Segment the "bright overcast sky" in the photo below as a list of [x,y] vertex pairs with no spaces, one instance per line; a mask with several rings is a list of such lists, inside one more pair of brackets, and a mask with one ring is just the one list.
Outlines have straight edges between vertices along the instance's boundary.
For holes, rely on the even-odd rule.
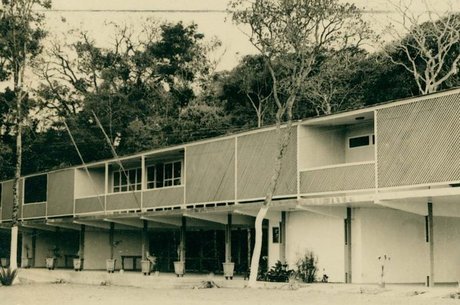
[[[172,22],[183,21],[187,24],[194,22],[198,24],[198,28],[207,38],[216,37],[222,41],[222,48],[213,56],[220,59],[218,69],[230,69],[234,67],[242,56],[256,51],[250,44],[246,36],[234,25],[229,21],[225,21],[227,15],[225,11],[228,0],[53,0],[53,8],[56,12],[47,13],[47,24],[50,32],[57,35],[61,34],[72,28],[86,30],[100,45],[109,45],[113,33],[104,23],[113,22],[120,24],[131,24],[135,28],[151,17]],[[357,4],[357,6],[368,11],[387,11],[392,9],[387,0],[350,0]],[[385,17],[386,13],[367,13],[367,18],[377,30],[383,28],[388,22]],[[444,8],[449,1],[444,0],[411,0],[417,9],[425,10],[424,1],[437,9]],[[453,0],[449,2],[457,9],[460,5],[460,0]]]

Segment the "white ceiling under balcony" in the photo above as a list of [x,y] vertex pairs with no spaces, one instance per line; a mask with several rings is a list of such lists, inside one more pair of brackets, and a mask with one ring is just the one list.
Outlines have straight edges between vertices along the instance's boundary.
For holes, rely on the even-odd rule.
[[367,109],[365,110],[360,110],[348,112],[341,113],[333,115],[323,116],[310,119],[306,120],[307,121],[301,123],[302,125],[309,126],[338,126],[359,124],[372,122],[374,119],[374,112]]

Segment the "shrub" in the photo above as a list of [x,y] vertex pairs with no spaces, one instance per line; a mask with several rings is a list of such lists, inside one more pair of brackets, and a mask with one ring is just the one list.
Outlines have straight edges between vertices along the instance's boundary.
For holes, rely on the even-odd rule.
[[6,268],[0,267],[0,282],[2,286],[8,286],[12,285],[14,280],[17,275],[18,270],[16,269]]
[[314,282],[316,279],[316,273],[318,269],[317,266],[317,259],[312,251],[306,253],[303,257],[298,260],[296,264],[297,268],[297,275],[303,282],[310,283]]
[[274,266],[267,272],[266,272],[264,280],[266,281],[273,282],[289,282],[289,280],[292,274],[294,274],[294,270],[290,269],[290,270],[287,269],[288,265],[282,263],[278,260]]

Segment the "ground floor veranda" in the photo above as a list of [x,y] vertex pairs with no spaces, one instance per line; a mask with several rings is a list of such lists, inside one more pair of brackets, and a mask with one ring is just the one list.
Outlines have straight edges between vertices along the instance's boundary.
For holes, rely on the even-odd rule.
[[[275,202],[264,222],[264,233],[263,255],[268,267],[274,265],[277,260],[286,261],[294,270],[296,261],[311,250],[317,258],[318,278],[327,273],[331,282],[378,283],[381,279],[382,257],[386,256],[390,258],[385,263],[385,282],[390,283],[456,283],[460,278],[460,209],[456,206],[460,199],[458,195],[440,196],[429,198],[424,197],[388,198],[376,201],[371,193],[351,196],[338,196],[334,198],[302,198]],[[72,268],[72,258],[78,255],[84,258],[83,270],[105,270],[107,258],[116,258],[115,270],[136,271],[140,270],[140,261],[147,251],[158,259],[156,269],[161,273],[174,271],[172,262],[183,260],[188,274],[222,273],[224,262],[235,262],[235,275],[246,276],[249,259],[254,242],[254,220],[260,204],[249,204],[199,209],[188,211],[177,210],[164,211],[148,214],[90,215],[83,217],[23,221],[20,227],[21,237],[19,259],[29,257],[32,268],[44,268],[47,257],[57,253],[57,268]],[[9,238],[7,224],[3,224],[1,257],[8,256],[3,246]]]

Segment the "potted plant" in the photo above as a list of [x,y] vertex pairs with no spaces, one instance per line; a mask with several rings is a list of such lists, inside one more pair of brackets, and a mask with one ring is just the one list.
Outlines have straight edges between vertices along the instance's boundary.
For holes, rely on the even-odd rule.
[[146,259],[141,261],[141,269],[143,274],[146,275],[150,275],[156,263],[156,258],[155,256],[151,256],[147,250],[146,255]]
[[31,266],[31,259],[32,259],[30,255],[30,248],[28,244],[27,243],[24,247],[25,251],[25,258],[24,256],[22,257],[21,266],[23,268],[30,268]]
[[177,250],[178,257],[178,261],[175,261],[174,264],[174,270],[177,277],[183,277],[185,272],[185,262],[186,261],[182,260],[182,250],[180,246],[179,246]]
[[54,270],[56,266],[56,262],[57,260],[60,256],[60,249],[56,246],[52,247],[54,248],[49,249],[49,255],[46,259],[46,266],[48,270]]
[[234,265],[236,265],[232,262],[226,262],[224,263],[223,264],[223,270],[225,279],[233,279],[234,271]]
[[9,265],[9,258],[5,257],[2,257],[0,260],[0,265],[3,267],[8,267]]
[[73,258],[73,266],[75,271],[81,271],[83,267],[83,258],[81,257],[81,253],[79,249],[75,258]]
[[106,269],[108,273],[114,273],[115,269],[116,259],[113,258],[113,249],[117,247],[122,241],[120,240],[116,240],[118,241],[113,241],[113,243],[111,245],[111,258],[107,259],[106,260]]

